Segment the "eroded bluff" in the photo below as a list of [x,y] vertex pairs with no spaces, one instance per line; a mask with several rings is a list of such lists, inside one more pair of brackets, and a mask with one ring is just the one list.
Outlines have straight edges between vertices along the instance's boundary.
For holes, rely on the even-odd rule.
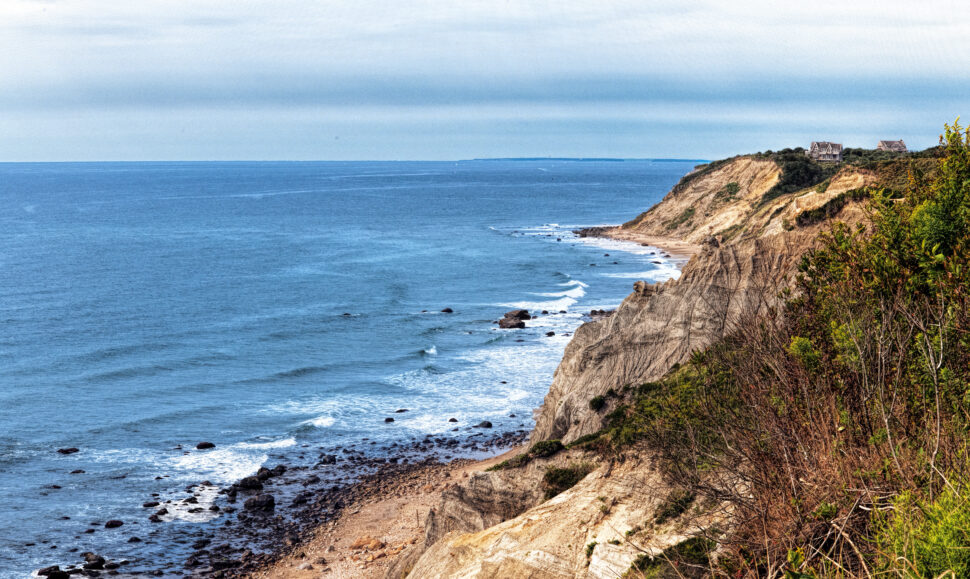
[[[840,203],[844,193],[873,183],[874,175],[850,168],[834,176],[824,193],[812,188],[768,199],[765,194],[779,181],[780,168],[771,161],[740,156],[684,178],[656,207],[621,227],[599,232],[608,236],[657,244],[659,236],[700,246],[677,279],[655,284],[640,282],[612,316],[580,326],[567,348],[538,416],[531,442],[560,439],[565,443],[598,430],[618,398],[606,396],[609,391],[661,378],[670,368],[738,327],[749,315],[778,304],[778,290],[792,278],[802,255],[815,243],[823,222],[804,223],[803,214],[840,202],[836,212],[843,221],[857,221],[863,214],[857,202]],[[723,505],[706,505],[675,525],[654,529],[648,536],[637,536],[636,527],[655,515],[658,504],[670,491],[645,454],[629,453],[623,464],[605,463],[600,457],[571,451],[524,467],[477,474],[446,492],[427,522],[425,540],[398,561],[387,577],[432,578],[452,577],[481,578],[527,577],[556,579],[621,576],[639,554],[654,554],[685,539],[684,529],[726,523],[729,513]],[[574,464],[581,460],[596,468],[575,486],[550,500],[543,500],[542,475],[550,465]],[[603,395],[608,403],[594,411],[589,401]]]

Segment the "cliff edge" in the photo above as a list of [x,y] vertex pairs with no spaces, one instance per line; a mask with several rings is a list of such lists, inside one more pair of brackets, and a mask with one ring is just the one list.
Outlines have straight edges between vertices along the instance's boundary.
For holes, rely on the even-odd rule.
[[[851,223],[862,220],[864,188],[883,185],[886,174],[850,165],[831,170],[824,180],[799,188],[785,172],[785,166],[767,155],[737,157],[702,166],[684,178],[659,204],[622,226],[596,230],[594,234],[648,243],[663,239],[689,244],[697,248],[678,279],[657,283],[639,282],[613,315],[581,326],[570,342],[537,418],[532,443],[555,440],[566,444],[604,428],[609,412],[621,403],[623,387],[659,379],[692,354],[736,329],[745,316],[779,304],[778,291],[792,278],[803,254],[815,244],[819,231],[835,218]],[[446,494],[428,519],[426,541],[393,568],[388,577],[518,577],[551,578],[622,576],[642,555],[655,556],[705,527],[729,525],[730,514],[724,505],[700,505],[677,514],[674,521],[657,523],[674,492],[652,466],[648,453],[632,450],[613,460],[577,448],[547,459],[479,474]],[[541,492],[548,479],[543,473],[578,467],[591,471],[571,488],[547,500]]]

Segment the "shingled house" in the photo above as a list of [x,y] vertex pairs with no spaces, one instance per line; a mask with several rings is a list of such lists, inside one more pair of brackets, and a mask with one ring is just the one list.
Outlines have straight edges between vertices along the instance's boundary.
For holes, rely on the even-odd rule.
[[810,149],[807,153],[814,160],[818,161],[841,162],[842,158],[842,144],[829,142],[812,142]]
[[881,151],[888,151],[900,153],[909,152],[903,140],[892,141],[886,140],[881,140],[878,144],[877,149]]

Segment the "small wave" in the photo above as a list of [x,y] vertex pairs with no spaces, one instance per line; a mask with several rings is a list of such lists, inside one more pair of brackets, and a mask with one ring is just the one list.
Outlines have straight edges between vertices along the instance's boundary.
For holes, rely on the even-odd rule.
[[636,272],[606,273],[600,274],[604,277],[619,279],[634,279],[655,282],[665,281],[669,279],[678,279],[681,273],[680,269],[670,264],[665,264],[654,269],[646,271]]
[[290,437],[285,439],[255,443],[241,442],[234,445],[241,448],[250,449],[268,449],[285,448],[295,446],[296,442],[295,438]]
[[437,349],[435,345],[433,345],[428,348],[421,350],[420,352],[425,355],[432,356],[436,356],[438,353]]
[[193,477],[226,483],[230,483],[255,473],[269,458],[266,450],[290,447],[296,444],[294,437],[281,440],[251,443],[244,442],[203,452],[192,452],[172,458],[171,462],[173,467]]
[[307,424],[317,428],[326,428],[330,427],[334,425],[336,421],[333,417],[328,415],[324,415],[316,418],[305,421],[303,424]]
[[536,302],[524,301],[499,304],[500,307],[507,307],[516,309],[537,310],[547,310],[552,311],[567,310],[579,300],[571,297],[564,297],[556,300]]
[[140,366],[123,368],[111,371],[95,374],[87,377],[86,380],[91,381],[101,381],[122,380],[127,378],[131,378],[145,376],[151,376],[163,372],[170,371],[171,367],[156,364],[145,366]]
[[534,294],[543,297],[561,297],[580,298],[585,296],[585,286],[573,285],[571,289],[560,292],[542,293]]

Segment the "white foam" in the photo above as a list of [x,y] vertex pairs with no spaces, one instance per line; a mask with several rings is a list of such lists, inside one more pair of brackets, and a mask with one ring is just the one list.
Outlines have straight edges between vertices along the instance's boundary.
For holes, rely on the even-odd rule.
[[568,297],[564,297],[557,300],[545,301],[522,301],[499,304],[500,307],[507,307],[516,309],[537,310],[566,310],[578,301],[576,298]]
[[423,350],[422,351],[424,354],[433,356],[438,354],[438,352],[435,345],[431,345],[430,347]]
[[635,279],[656,282],[665,281],[671,279],[678,279],[681,273],[680,269],[672,264],[658,265],[656,269],[640,272],[607,273],[601,274],[605,277],[620,279]]
[[230,483],[255,473],[268,459],[268,455],[262,451],[293,446],[297,443],[293,437],[280,440],[255,443],[242,442],[225,447],[204,451],[193,451],[171,459],[173,468],[199,478],[226,483]]
[[[197,498],[197,503],[184,503],[178,499],[164,505],[168,513],[159,517],[164,521],[181,520],[191,522],[206,522],[219,516],[218,512],[209,511],[209,507],[214,503],[218,495],[219,487],[214,485],[199,485],[193,495]],[[194,512],[188,511],[200,509],[202,511]]]
[[248,443],[244,442],[238,443],[235,446],[246,449],[273,449],[290,447],[296,445],[296,439],[291,437],[286,439],[257,443]]
[[333,426],[337,420],[333,417],[328,415],[324,415],[310,420],[304,421],[304,424],[309,424],[317,428],[327,428]]

